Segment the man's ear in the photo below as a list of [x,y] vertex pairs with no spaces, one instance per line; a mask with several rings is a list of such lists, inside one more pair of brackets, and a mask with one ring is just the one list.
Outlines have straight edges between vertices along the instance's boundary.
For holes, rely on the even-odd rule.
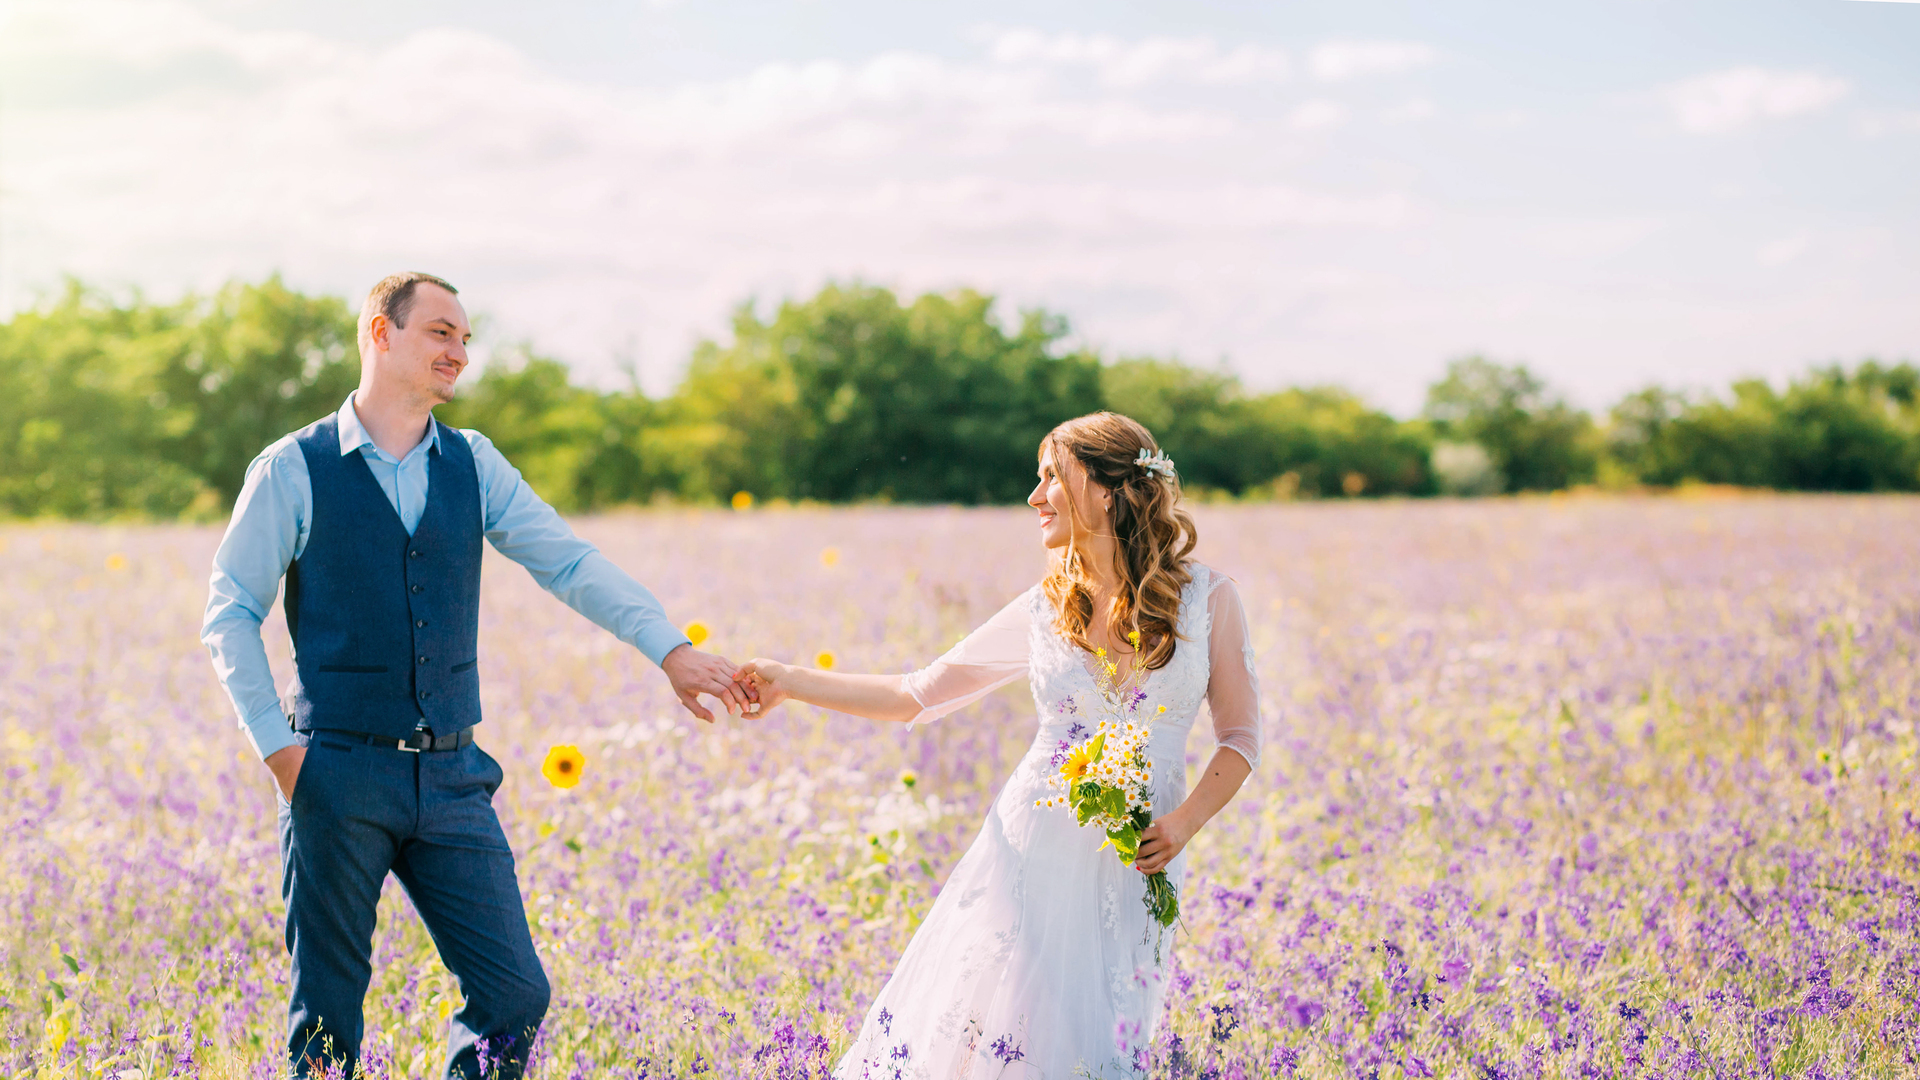
[[379,351],[386,351],[390,349],[390,336],[391,322],[383,312],[372,315],[368,325],[369,339]]

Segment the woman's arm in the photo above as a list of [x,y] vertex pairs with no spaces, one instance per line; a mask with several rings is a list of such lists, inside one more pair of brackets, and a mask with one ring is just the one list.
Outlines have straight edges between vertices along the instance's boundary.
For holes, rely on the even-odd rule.
[[902,676],[846,674],[802,668],[757,658],[742,668],[735,678],[756,688],[760,694],[759,716],[788,698],[871,719],[912,723],[929,721],[957,710],[1026,674],[1029,647],[1028,591],[1008,604],[927,668]]
[[1186,845],[1234,796],[1253,770],[1247,759],[1236,751],[1223,747],[1215,751],[1204,776],[1178,808],[1157,819],[1141,835],[1142,839],[1134,865],[1140,872],[1149,874],[1161,871]]
[[1181,805],[1157,820],[1142,835],[1142,842],[1134,865],[1145,873],[1160,872],[1235,795],[1259,761],[1263,732],[1250,638],[1238,592],[1231,581],[1221,577],[1209,596],[1210,625],[1208,704],[1217,745],[1205,773]]
[[760,692],[760,715],[789,698],[836,711],[882,721],[909,722],[922,712],[922,705],[903,688],[901,676],[843,673],[799,667],[757,658],[742,666],[735,679],[752,683]]

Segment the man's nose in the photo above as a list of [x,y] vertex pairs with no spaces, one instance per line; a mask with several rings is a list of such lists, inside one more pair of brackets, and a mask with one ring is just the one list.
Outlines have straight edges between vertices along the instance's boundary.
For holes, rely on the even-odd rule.
[[463,367],[467,365],[468,361],[468,356],[465,345],[461,343],[455,343],[450,348],[447,355]]

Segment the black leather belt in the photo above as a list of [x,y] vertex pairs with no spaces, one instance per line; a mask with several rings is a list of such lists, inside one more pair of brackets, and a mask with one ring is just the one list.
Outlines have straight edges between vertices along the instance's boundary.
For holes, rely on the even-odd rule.
[[309,734],[313,738],[327,737],[346,740],[359,744],[395,749],[408,752],[431,752],[459,750],[473,743],[473,728],[469,727],[458,732],[441,736],[433,736],[429,731],[417,730],[404,739],[328,729],[315,730]]

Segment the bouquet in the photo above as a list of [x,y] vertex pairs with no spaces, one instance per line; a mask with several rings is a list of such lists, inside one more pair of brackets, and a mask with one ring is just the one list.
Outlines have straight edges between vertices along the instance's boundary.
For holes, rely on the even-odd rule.
[[[1152,768],[1146,754],[1152,727],[1135,719],[1146,693],[1129,685],[1132,679],[1116,680],[1117,667],[1102,648],[1095,651],[1101,669],[1095,676],[1101,714],[1090,736],[1076,745],[1064,740],[1054,758],[1056,770],[1046,782],[1061,793],[1036,802],[1039,807],[1071,807],[1079,825],[1101,828],[1121,862],[1131,867],[1137,857],[1141,833],[1152,824]],[[1179,919],[1178,893],[1164,871],[1147,875],[1144,903],[1151,917],[1164,929]],[[1077,722],[1070,730],[1071,735],[1087,734],[1086,726]],[[1070,700],[1061,704],[1063,710],[1077,712],[1078,706]],[[1128,638],[1138,644],[1137,631]]]

